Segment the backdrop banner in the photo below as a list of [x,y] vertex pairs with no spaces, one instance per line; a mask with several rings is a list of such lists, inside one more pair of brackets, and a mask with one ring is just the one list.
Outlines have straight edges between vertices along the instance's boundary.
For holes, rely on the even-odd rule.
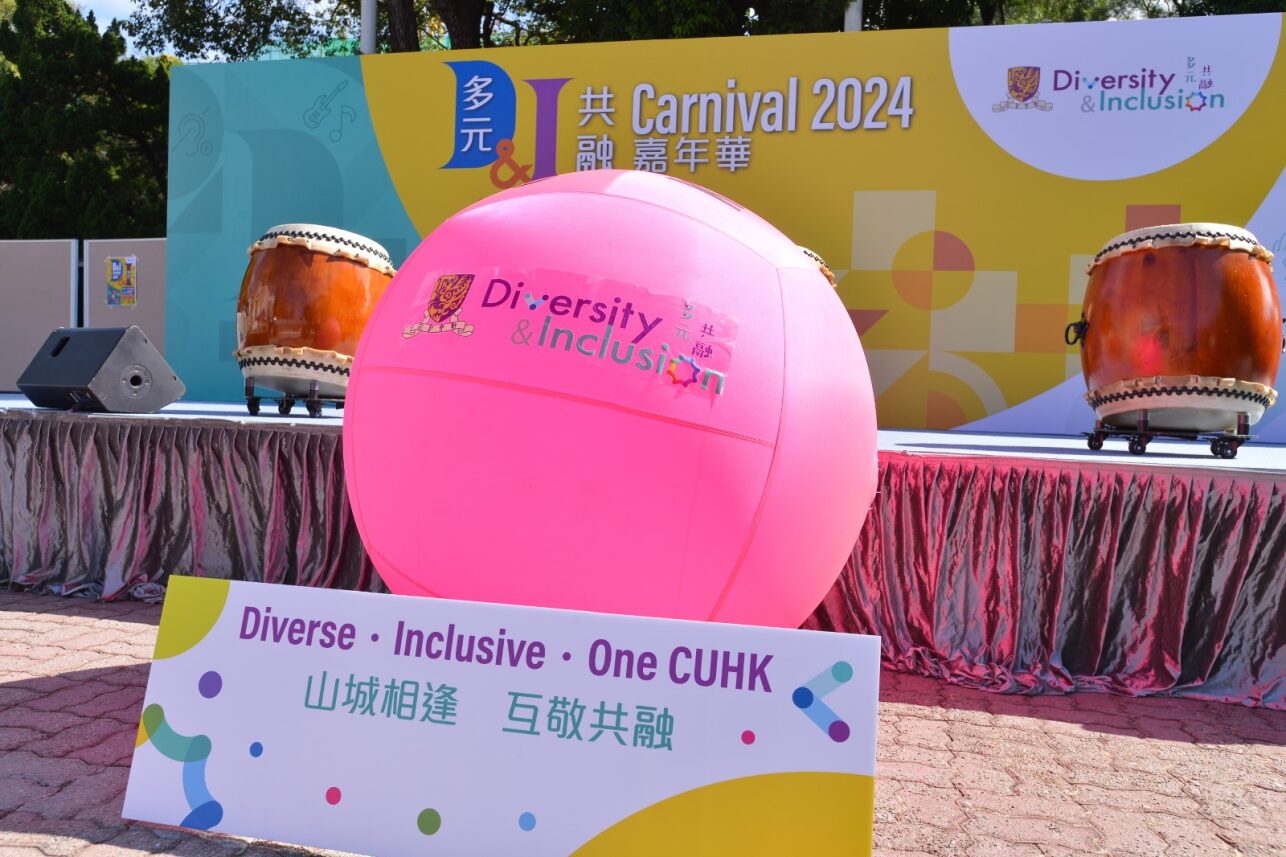
[[[1286,138],[1286,64],[1279,56],[1281,14],[1136,21],[553,46],[176,67],[173,78],[169,219],[169,358],[195,398],[234,400],[243,387],[235,362],[235,302],[250,243],[279,222],[317,222],[356,231],[383,243],[398,264],[447,216],[498,189],[561,172],[608,167],[657,171],[694,181],[753,209],[827,260],[867,352],[882,426],[1063,433],[1091,427],[1078,352],[1063,343],[1064,327],[1080,315],[1088,262],[1112,237],[1129,229],[1172,222],[1218,222],[1247,227],[1272,251],[1286,248],[1286,147],[1264,143]],[[1286,441],[1286,407],[1278,406],[1255,428],[1261,439]]]

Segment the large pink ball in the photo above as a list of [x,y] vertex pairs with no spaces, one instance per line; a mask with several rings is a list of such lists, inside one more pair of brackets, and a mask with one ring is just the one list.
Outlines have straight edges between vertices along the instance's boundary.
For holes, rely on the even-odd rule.
[[845,309],[815,260],[765,221],[714,193],[673,178],[634,171],[594,171],[558,176],[494,195],[454,215],[424,240],[395,276],[362,335],[348,388],[343,434],[349,499],[367,550],[392,592],[651,616],[797,627],[824,597],[852,549],[874,492],[877,442],[873,395],[863,352]]

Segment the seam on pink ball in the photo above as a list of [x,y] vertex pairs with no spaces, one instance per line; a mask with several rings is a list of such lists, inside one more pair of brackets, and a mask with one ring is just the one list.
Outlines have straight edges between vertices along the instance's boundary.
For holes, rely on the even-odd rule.
[[525,385],[514,382],[436,370],[385,366],[362,366],[362,372],[371,374],[414,375],[464,382],[565,400],[598,408],[616,411],[643,418],[775,448],[776,440],[771,441],[749,435],[606,401],[559,391]]
[[[735,583],[756,536],[770,490],[773,485],[782,430],[785,423],[786,392],[789,375],[788,349],[782,348],[782,375],[777,433],[771,445],[773,451],[762,491],[753,516],[746,539],[735,563],[708,617],[708,621],[716,621],[719,614]],[[786,327],[786,313],[784,295],[785,284],[781,281],[781,272],[777,269],[776,274],[778,282],[781,305],[779,316],[782,325],[781,336],[784,343]]]

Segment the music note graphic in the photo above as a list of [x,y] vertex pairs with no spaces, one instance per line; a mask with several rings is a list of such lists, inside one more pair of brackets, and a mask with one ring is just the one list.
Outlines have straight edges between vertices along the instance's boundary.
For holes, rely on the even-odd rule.
[[345,80],[339,83],[329,95],[324,94],[317,97],[312,106],[306,109],[303,114],[303,121],[310,129],[317,129],[330,113],[329,105],[349,83]]
[[338,126],[329,132],[329,138],[334,142],[341,142],[343,135],[343,131],[345,123],[352,123],[356,122],[357,115],[355,110],[350,105],[341,105],[339,114]]

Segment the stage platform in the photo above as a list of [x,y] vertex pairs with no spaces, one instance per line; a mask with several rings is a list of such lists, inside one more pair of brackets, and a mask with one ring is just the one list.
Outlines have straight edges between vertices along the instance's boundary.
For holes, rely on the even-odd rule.
[[[1286,447],[1248,443],[1234,460],[1216,459],[1205,444],[1155,440],[1144,457],[1129,455],[1122,440],[1090,452],[1082,438],[882,430],[879,492],[848,563],[808,627],[880,635],[887,666],[997,691],[1033,693],[1096,689],[1136,695],[1175,694],[1286,708]],[[383,587],[363,549],[343,494],[341,411],[277,416],[271,402],[254,418],[239,404],[180,403],[152,416],[86,415],[39,411],[20,396],[0,396],[0,581],[16,588],[117,599],[154,590],[172,573],[377,591]]]

